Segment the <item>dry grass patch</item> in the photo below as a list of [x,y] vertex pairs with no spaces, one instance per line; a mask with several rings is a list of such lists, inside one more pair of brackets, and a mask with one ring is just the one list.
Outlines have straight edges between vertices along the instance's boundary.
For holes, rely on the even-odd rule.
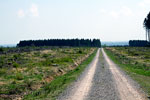
[[107,53],[113,61],[119,65],[124,70],[135,80],[136,80],[147,94],[150,98],[150,48],[148,47],[109,47],[105,48],[105,49]]
[[[74,69],[80,64],[92,53],[93,53],[96,48],[59,48],[45,49],[45,47],[41,47],[41,50],[36,50],[35,46],[32,51],[15,53],[17,52],[6,54],[2,54],[0,55],[0,59],[2,59],[0,62],[0,85],[0,99],[9,99],[9,97],[17,95],[18,96],[24,96],[24,94],[28,94],[42,87],[46,84],[49,83],[57,77],[65,74]],[[5,98],[2,97],[4,96]]]

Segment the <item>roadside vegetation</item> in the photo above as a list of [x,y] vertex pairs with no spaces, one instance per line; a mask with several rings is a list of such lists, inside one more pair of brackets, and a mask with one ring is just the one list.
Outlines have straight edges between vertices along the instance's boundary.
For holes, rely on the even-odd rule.
[[[53,47],[25,47],[23,48],[0,48],[0,100],[6,100],[19,99],[23,98],[26,99],[30,99],[33,97],[47,97],[44,95],[46,95],[53,98],[60,93],[65,86],[62,85],[69,82],[75,79],[76,73],[79,73],[80,66],[78,66],[93,53],[96,49],[97,48],[72,48],[68,47],[64,48]],[[66,76],[70,76],[73,75],[70,79],[66,79]],[[83,66],[84,65],[88,63],[86,61],[85,64],[83,62]],[[61,90],[56,90],[59,89]]]
[[150,48],[148,47],[106,47],[105,50],[109,57],[124,70],[135,80],[136,80],[147,94],[149,97],[150,95]]

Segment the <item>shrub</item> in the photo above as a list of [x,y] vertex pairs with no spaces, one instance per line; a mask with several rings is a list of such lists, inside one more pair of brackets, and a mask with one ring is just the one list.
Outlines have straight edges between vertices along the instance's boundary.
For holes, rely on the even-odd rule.
[[13,55],[13,58],[16,59],[18,58],[18,55]]
[[50,55],[46,54],[42,54],[44,55],[41,57],[46,58]]
[[67,58],[62,58],[61,61],[64,62],[72,62],[72,60],[73,59],[69,58],[65,57]]
[[49,66],[53,63],[48,59],[46,59],[46,60],[41,62],[43,66]]
[[2,68],[4,64],[4,61],[2,59],[0,62],[0,68]]
[[36,83],[32,80],[27,79],[27,80],[24,81],[24,82],[29,90],[30,88],[31,90],[32,85]]
[[15,62],[14,64],[13,62],[13,67],[18,68],[19,66],[19,64]]
[[41,56],[40,55],[40,52],[38,51],[39,52],[34,52],[34,56],[37,57]]
[[144,57],[145,59],[149,59],[150,57],[149,55],[145,55]]
[[84,53],[80,50],[77,52],[80,54]]
[[3,68],[3,69],[0,70],[0,75],[2,75],[6,73],[7,71],[7,70]]
[[18,80],[23,80],[24,77],[23,76],[21,73],[17,73],[15,78]]
[[0,52],[3,52],[4,51],[2,47],[0,47]]

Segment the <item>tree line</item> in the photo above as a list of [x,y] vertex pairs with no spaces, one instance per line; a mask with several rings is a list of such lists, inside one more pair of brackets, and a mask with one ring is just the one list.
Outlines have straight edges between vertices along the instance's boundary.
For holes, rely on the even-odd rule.
[[129,42],[129,46],[136,47],[150,47],[150,12],[146,15],[148,16],[144,19],[143,26],[146,31],[146,40],[130,40]]
[[148,41],[142,40],[130,40],[129,42],[129,46],[136,47],[144,47],[149,46],[149,45]]
[[21,47],[32,46],[64,46],[79,47],[101,47],[101,43],[100,39],[96,39],[90,40],[92,39],[49,39],[47,40],[26,40],[20,41],[17,45],[17,47]]

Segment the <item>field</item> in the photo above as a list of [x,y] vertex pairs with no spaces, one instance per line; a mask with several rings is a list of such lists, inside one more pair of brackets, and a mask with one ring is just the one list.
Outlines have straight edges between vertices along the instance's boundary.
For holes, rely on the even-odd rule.
[[37,93],[34,95],[40,95],[35,91],[39,91],[43,89],[41,88],[46,88],[51,82],[55,84],[50,84],[52,85],[57,84],[53,80],[57,79],[59,75],[60,76],[64,75],[77,68],[77,66],[87,59],[96,49],[97,48],[73,48],[65,47],[67,48],[62,48],[54,47],[56,48],[44,47],[32,47],[28,48],[1,48],[0,51],[0,99],[5,100],[20,98],[24,98],[25,95],[27,99],[28,97],[32,96],[27,94]]
[[150,48],[148,47],[106,47],[105,50],[111,59],[120,66],[121,66],[121,68],[127,72],[134,80],[136,80],[147,94],[149,97],[150,95]]

